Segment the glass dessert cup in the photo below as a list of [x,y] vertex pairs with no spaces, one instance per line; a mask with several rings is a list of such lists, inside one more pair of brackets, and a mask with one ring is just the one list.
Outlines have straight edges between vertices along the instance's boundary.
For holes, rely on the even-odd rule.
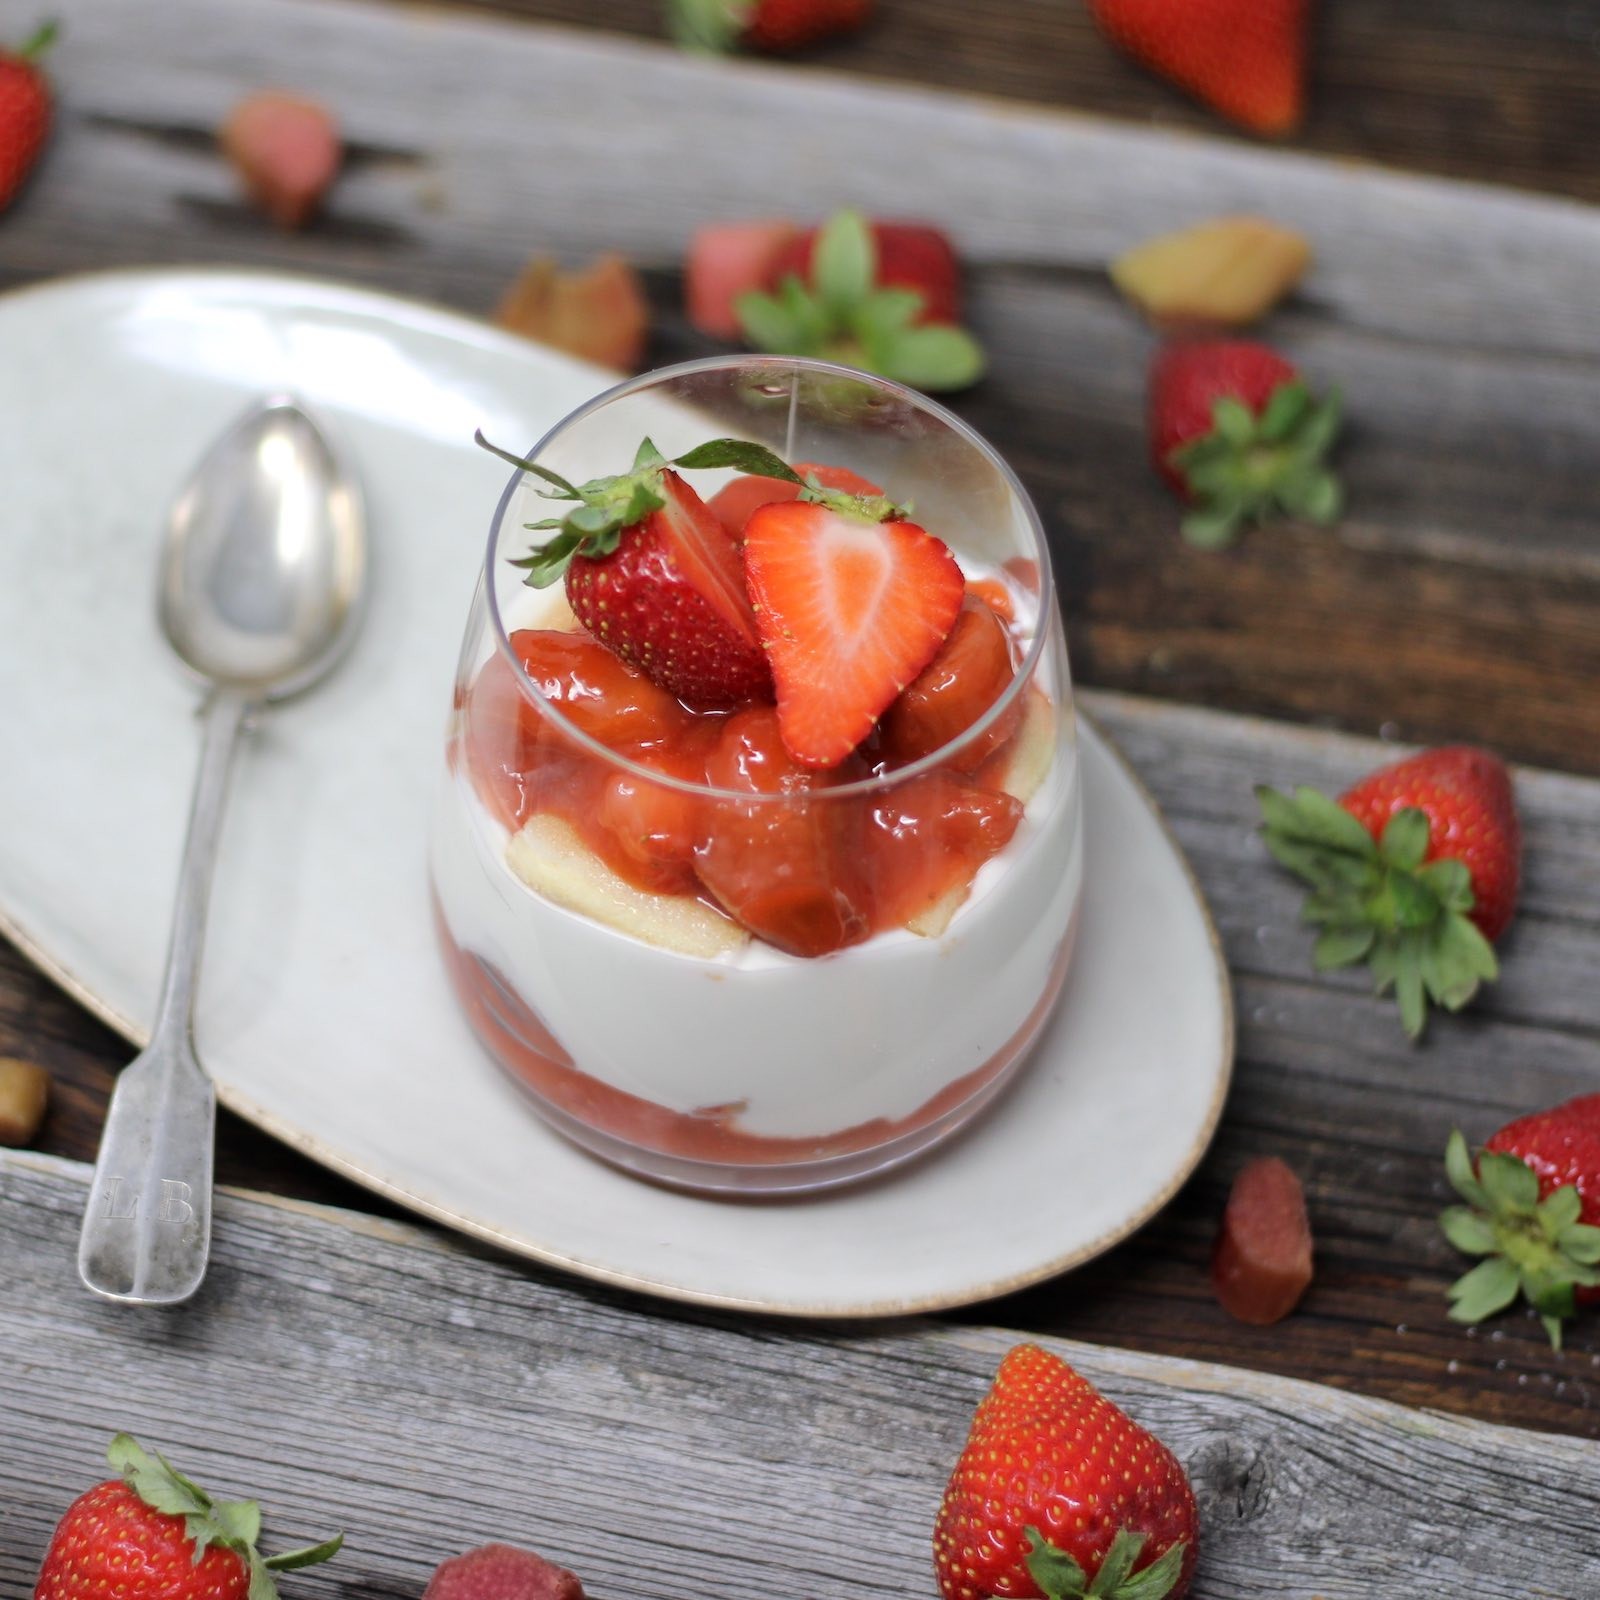
[[[784,751],[771,701],[694,710],[626,667],[578,625],[559,586],[531,589],[515,562],[548,535],[526,531],[553,510],[533,475],[517,472],[500,500],[460,659],[429,853],[437,926],[452,985],[479,1039],[555,1128],[596,1155],[652,1180],[701,1191],[747,1195],[815,1190],[882,1172],[948,1138],[977,1115],[1018,1071],[1058,997],[1072,951],[1082,879],[1080,790],[1068,663],[1045,543],[1035,510],[1004,462],[966,425],[921,395],[867,375],[799,358],[742,356],[688,363],[621,384],[564,420],[528,458],[575,482],[625,470],[645,436],[671,459],[716,436],[759,441],[788,461],[848,469],[883,490],[954,554],[967,588],[962,611],[941,652],[850,757],[823,772],[798,767]],[[722,468],[682,473],[733,530],[764,485]]]

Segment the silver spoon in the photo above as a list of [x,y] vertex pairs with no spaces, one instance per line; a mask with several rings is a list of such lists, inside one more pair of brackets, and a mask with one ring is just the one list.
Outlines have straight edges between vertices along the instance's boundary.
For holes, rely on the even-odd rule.
[[192,1017],[209,887],[231,760],[241,730],[258,707],[308,687],[329,668],[349,642],[360,615],[366,576],[365,527],[361,495],[315,424],[292,400],[278,395],[254,407],[211,447],[172,508],[161,560],[158,611],[161,627],[177,655],[210,689],[202,707],[203,743],[179,880],[166,970],[150,1044],[119,1076],[107,1115],[80,1239],[79,1272],[87,1288],[107,1298],[133,1304],[170,1304],[189,1298],[203,1280],[209,1252],[215,1108],[214,1088],[194,1053]]

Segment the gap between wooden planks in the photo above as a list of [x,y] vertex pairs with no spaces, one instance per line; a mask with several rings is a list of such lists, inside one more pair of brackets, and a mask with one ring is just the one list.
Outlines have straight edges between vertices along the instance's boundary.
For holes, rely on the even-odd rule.
[[[260,1495],[276,1543],[345,1527],[348,1547],[334,1566],[284,1580],[289,1595],[417,1596],[437,1560],[491,1537],[526,1543],[578,1571],[598,1600],[934,1595],[928,1532],[972,1409],[1012,1335],[999,1329],[783,1327],[692,1312],[559,1281],[404,1224],[232,1193],[221,1198],[209,1281],[189,1307],[149,1314],[92,1300],[75,1281],[74,1246],[88,1169],[46,1157],[0,1154],[0,1199],[7,1221],[0,1298],[0,1502],[5,1508],[0,1593],[25,1595],[55,1518],[98,1475],[109,1433],[125,1426],[216,1490]],[[1495,1600],[1600,1597],[1600,1446],[1449,1419],[1247,1371],[1061,1343],[1059,1350],[1170,1444],[1190,1471],[1202,1509],[1205,1545],[1194,1600],[1411,1600],[1420,1590]]]

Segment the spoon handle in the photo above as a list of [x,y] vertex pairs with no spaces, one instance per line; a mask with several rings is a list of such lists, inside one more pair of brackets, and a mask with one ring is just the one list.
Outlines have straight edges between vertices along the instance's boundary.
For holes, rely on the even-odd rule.
[[188,1299],[203,1280],[209,1253],[215,1109],[214,1089],[194,1053],[192,1019],[210,885],[232,758],[252,701],[235,691],[216,690],[203,708],[203,743],[178,886],[167,964],[151,1040],[145,1050],[121,1072],[108,1110],[80,1238],[79,1273],[88,1289],[107,1298],[133,1304],[169,1304]]

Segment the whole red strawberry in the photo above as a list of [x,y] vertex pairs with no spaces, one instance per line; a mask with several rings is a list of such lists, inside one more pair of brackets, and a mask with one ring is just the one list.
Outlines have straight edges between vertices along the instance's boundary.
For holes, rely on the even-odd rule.
[[52,1537],[34,1589],[34,1600],[252,1600],[277,1600],[273,1573],[329,1560],[342,1545],[342,1535],[315,1546],[266,1558],[259,1553],[260,1507],[253,1501],[217,1502],[158,1455],[152,1459],[126,1434],[117,1434],[107,1452],[108,1461],[122,1476],[93,1487],[69,1506]]
[[1496,755],[1469,746],[1432,749],[1374,772],[1334,801],[1312,789],[1299,788],[1292,797],[1259,787],[1266,845],[1277,860],[1312,886],[1306,917],[1322,929],[1314,957],[1319,971],[1366,961],[1381,992],[1395,988],[1407,1034],[1421,1036],[1429,1002],[1459,1010],[1499,969],[1489,941],[1503,934],[1513,915],[1520,874],[1521,833],[1508,772]]
[[582,626],[629,666],[690,705],[706,708],[734,706],[772,697],[772,676],[745,587],[743,558],[736,538],[673,468],[725,467],[795,479],[791,469],[765,448],[739,440],[715,440],[668,463],[647,438],[628,472],[575,485],[543,467],[491,446],[480,434],[477,441],[490,451],[553,486],[546,498],[577,502],[567,515],[528,525],[551,535],[528,556],[515,561],[532,587],[546,587],[564,578],[568,601]]
[[[923,297],[916,323],[961,323],[961,267],[948,235],[927,223],[868,220],[867,225],[876,254],[875,287],[913,290]],[[791,274],[807,285],[814,280],[816,250],[824,229],[815,227],[786,243],[767,270],[767,288],[777,290]]]
[[1391,816],[1410,807],[1423,811],[1429,826],[1426,860],[1457,859],[1468,868],[1473,895],[1470,917],[1487,939],[1497,941],[1511,924],[1519,888],[1521,833],[1509,771],[1497,756],[1477,747],[1453,746],[1432,749],[1374,772],[1344,793],[1339,802],[1376,838],[1380,838]]
[[771,694],[771,675],[742,586],[737,546],[721,522],[677,474],[665,470],[658,479],[662,505],[621,531],[615,550],[604,555],[575,554],[566,570],[565,594],[581,625],[625,662],[685,702],[698,707],[737,705]]
[[672,0],[670,22],[675,39],[692,48],[725,51],[738,45],[757,50],[781,52],[801,49],[835,35],[857,31],[870,18],[875,0]]
[[874,371],[920,389],[945,390],[969,386],[983,371],[983,354],[972,336],[958,325],[961,304],[959,263],[947,236],[924,223],[877,223],[848,208],[776,251],[768,265],[766,288],[736,295],[732,310],[749,344],[774,353],[815,356]]
[[1510,1122],[1490,1138],[1475,1168],[1462,1134],[1455,1130],[1447,1146],[1446,1163],[1451,1183],[1467,1204],[1447,1209],[1439,1219],[1449,1240],[1463,1251],[1486,1258],[1450,1287],[1451,1318],[1472,1324],[1510,1304],[1520,1291],[1539,1310],[1553,1346],[1560,1347],[1562,1322],[1579,1304],[1600,1301],[1600,1094],[1589,1094]]
[[1091,1593],[1106,1600],[1180,1600],[1190,1586],[1197,1555],[1198,1516],[1190,1485],[1173,1454],[1064,1362],[1036,1345],[1024,1344],[1009,1351],[977,1412],[938,1513],[932,1544],[943,1600],[973,1600],[997,1596],[1062,1600]]
[[1181,87],[1223,115],[1253,131],[1274,137],[1294,130],[1302,121],[1310,0],[1090,0],[1093,14],[1112,41],[1142,64]]
[[56,24],[49,23],[40,28],[30,40],[14,53],[0,51],[0,211],[7,209],[40,155],[52,122],[53,110],[50,86],[37,63],[57,36]]
[[1156,352],[1149,375],[1149,437],[1153,461],[1165,481],[1193,507],[1182,527],[1187,540],[1206,549],[1229,545],[1243,526],[1295,515],[1323,525],[1335,521],[1342,507],[1342,487],[1324,462],[1339,432],[1341,408],[1337,391],[1322,400],[1314,398],[1295,366],[1265,344],[1247,340],[1199,339],[1169,343]]

